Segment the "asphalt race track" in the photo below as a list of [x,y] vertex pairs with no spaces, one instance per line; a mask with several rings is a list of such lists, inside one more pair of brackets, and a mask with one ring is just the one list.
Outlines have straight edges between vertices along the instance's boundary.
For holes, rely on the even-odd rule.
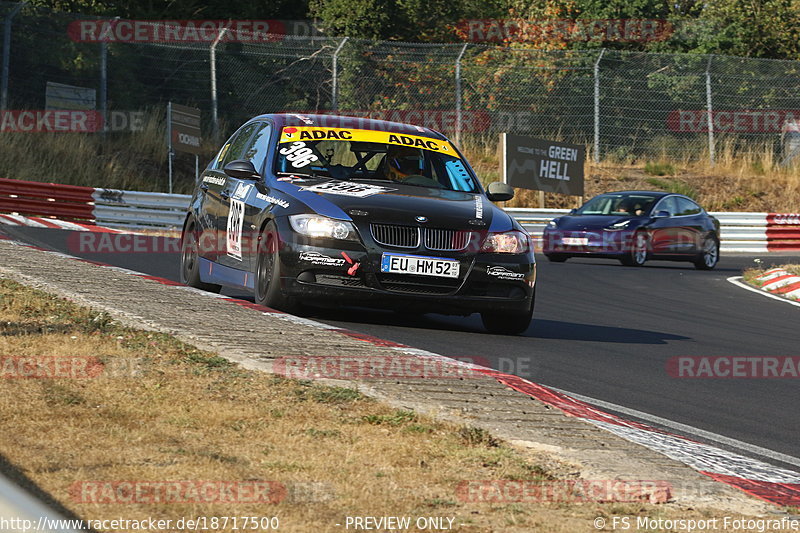
[[[753,265],[755,256],[723,255],[716,271],[697,271],[690,263],[650,262],[643,268],[624,267],[612,260],[573,259],[556,265],[539,256],[537,298],[533,324],[522,337],[500,336],[484,333],[479,317],[420,316],[360,310],[321,311],[315,319],[452,357],[464,358],[550,386],[646,413],[792,457],[771,456],[734,446],[737,451],[796,471],[800,465],[800,388],[798,379],[691,379],[670,377],[666,369],[668,359],[678,356],[800,356],[800,308],[734,286],[727,278],[741,274],[742,269]],[[81,253],[69,231],[36,228],[0,226],[0,231],[20,241],[173,280],[178,279],[178,253]],[[763,255],[759,256],[766,265],[800,261],[798,256]]]

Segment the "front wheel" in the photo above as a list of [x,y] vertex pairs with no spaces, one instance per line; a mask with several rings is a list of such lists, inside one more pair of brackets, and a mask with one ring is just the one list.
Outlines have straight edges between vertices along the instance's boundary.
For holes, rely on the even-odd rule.
[[699,257],[694,262],[695,268],[702,270],[712,270],[717,265],[719,258],[719,243],[716,238],[709,236],[705,238]]
[[196,288],[210,292],[219,293],[221,289],[220,285],[206,283],[201,281],[199,273],[199,249],[194,220],[190,221],[185,228],[181,238],[181,256],[180,279],[181,283]]
[[301,309],[300,303],[293,299],[284,295],[280,287],[281,270],[280,266],[279,245],[280,241],[275,226],[271,223],[264,228],[259,240],[255,277],[255,303],[268,307],[281,310],[290,313],[298,313]]
[[649,244],[647,234],[640,231],[635,234],[633,238],[633,242],[630,250],[619,260],[623,265],[639,267],[643,266],[649,257]]
[[517,312],[481,312],[481,318],[484,326],[490,333],[508,335],[518,335],[525,332],[529,328],[532,318],[535,300],[535,295],[532,299],[530,307],[527,311]]

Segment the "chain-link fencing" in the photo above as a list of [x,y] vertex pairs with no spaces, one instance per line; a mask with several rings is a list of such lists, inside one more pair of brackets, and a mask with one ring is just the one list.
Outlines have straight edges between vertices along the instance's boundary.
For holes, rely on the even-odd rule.
[[[730,154],[771,151],[780,158],[800,133],[800,62],[689,54],[658,54],[600,49],[552,51],[476,44],[429,44],[256,33],[218,27],[195,39],[157,39],[158,30],[139,31],[126,21],[97,19],[77,14],[59,13],[21,3],[0,3],[3,34],[2,107],[6,110],[46,109],[48,81],[96,90],[95,109],[107,117],[114,112],[145,111],[162,116],[168,101],[201,108],[205,135],[218,140],[252,115],[277,112],[336,113],[404,121],[431,127],[462,141],[470,137],[493,143],[501,131],[587,145],[593,159],[715,159],[723,150]],[[131,128],[127,122],[121,126],[106,118],[103,130]],[[6,112],[1,128],[11,132],[15,125]]]

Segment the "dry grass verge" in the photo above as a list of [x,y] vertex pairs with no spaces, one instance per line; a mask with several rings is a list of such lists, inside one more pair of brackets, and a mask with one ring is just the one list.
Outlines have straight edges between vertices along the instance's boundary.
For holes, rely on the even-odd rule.
[[762,275],[767,271],[774,268],[782,268],[791,274],[800,275],[800,264],[773,265],[767,266],[760,264],[758,266],[743,270],[743,280],[747,283],[757,288],[761,288],[761,283],[757,283],[756,278]]
[[[5,374],[0,374],[0,456],[79,517],[92,520],[232,516],[279,516],[281,531],[342,531],[347,516],[453,517],[452,532],[543,532],[562,533],[591,530],[594,518],[624,515],[662,518],[708,518],[720,515],[710,511],[639,503],[489,503],[462,501],[455,488],[463,480],[523,480],[542,482],[576,477],[579,472],[548,457],[523,452],[498,441],[481,430],[440,423],[412,412],[395,410],[367,398],[352,389],[329,387],[244,370],[213,354],[203,352],[170,337],[124,327],[100,314],[7,280],[0,280],[0,356]],[[172,482],[277,482],[285,488],[277,503],[215,502],[172,503],[145,501],[129,503],[117,496],[102,504],[87,497],[80,482],[101,482],[95,494],[108,495],[103,487],[114,481]],[[9,357],[97,357],[103,371],[85,379],[57,378],[9,379]]]

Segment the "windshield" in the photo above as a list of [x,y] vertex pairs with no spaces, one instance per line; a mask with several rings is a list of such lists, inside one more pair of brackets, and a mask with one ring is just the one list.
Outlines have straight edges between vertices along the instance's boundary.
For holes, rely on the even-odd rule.
[[284,127],[278,142],[278,150],[274,169],[276,173],[325,177],[347,181],[373,181],[402,183],[408,185],[474,193],[479,192],[476,179],[449,142],[427,137],[397,134],[385,131],[316,127]]
[[591,199],[578,209],[575,214],[580,215],[621,215],[639,216],[647,213],[655,202],[657,198],[653,196],[644,194],[612,194],[600,195]]

